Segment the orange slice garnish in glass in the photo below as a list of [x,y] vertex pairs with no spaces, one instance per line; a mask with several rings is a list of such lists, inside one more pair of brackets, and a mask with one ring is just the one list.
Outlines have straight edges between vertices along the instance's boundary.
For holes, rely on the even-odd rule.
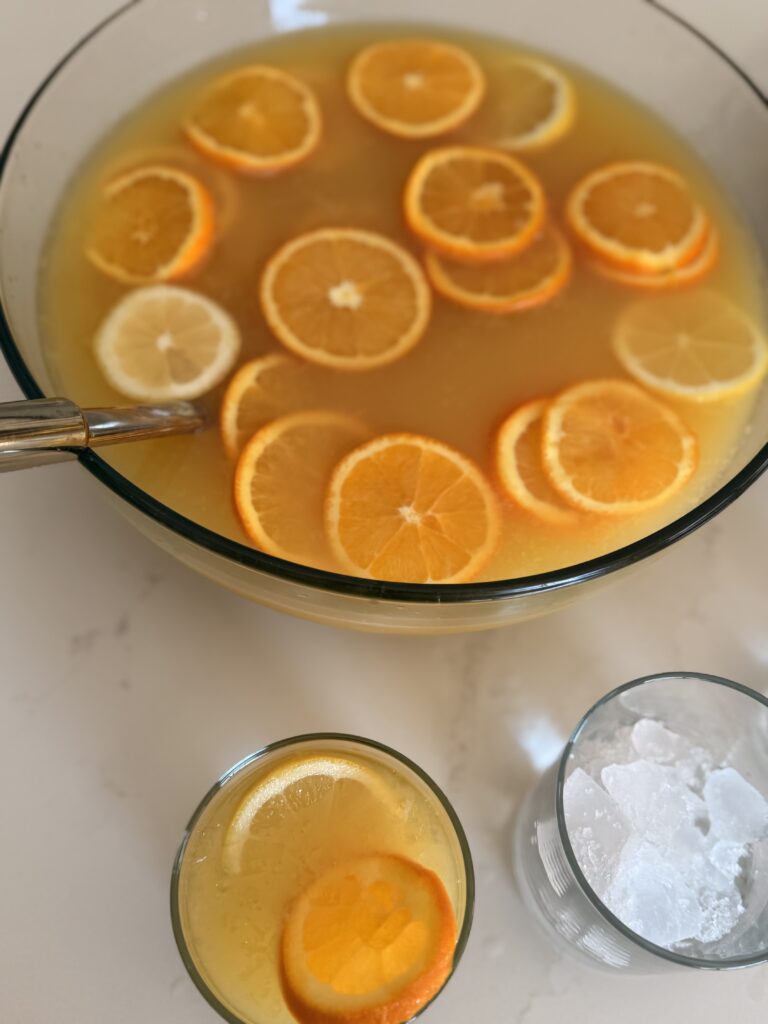
[[570,247],[558,230],[548,224],[526,249],[508,259],[485,263],[470,263],[453,259],[431,251],[425,255],[425,264],[429,279],[437,292],[454,303],[478,311],[501,314],[518,312],[545,304],[561,291],[569,281],[573,263]]
[[456,919],[445,886],[434,872],[400,855],[377,853],[351,859],[325,872],[295,901],[288,914],[281,941],[281,973],[286,1003],[300,1024],[402,1024],[410,1019],[438,993],[451,973],[457,933]]
[[324,501],[328,480],[334,467],[344,455],[361,442],[367,434],[365,427],[353,417],[335,411],[317,410],[294,413],[280,417],[256,432],[243,450],[236,465],[234,481],[235,507],[244,530],[255,546],[275,556],[304,564],[327,567],[332,562],[323,526]]
[[473,579],[494,551],[500,530],[496,499],[483,474],[469,458],[447,445],[427,437],[404,433],[380,436],[349,453],[334,470],[329,487],[326,508],[326,525],[332,546],[342,564],[357,575],[378,579],[416,583],[455,583]]
[[576,106],[574,89],[566,75],[549,63],[536,58],[518,57],[506,63],[499,71],[500,80],[503,84],[503,94],[497,101],[497,117],[504,128],[495,141],[497,146],[518,151],[535,150],[554,143],[569,131],[574,121]]
[[575,235],[591,252],[607,261],[636,272],[657,273],[679,267],[695,257],[704,245],[709,227],[707,216],[692,194],[684,178],[670,169],[653,163],[636,161],[613,163],[593,171],[580,181],[570,194],[566,208],[568,222]]
[[700,403],[725,400],[742,394],[760,384],[768,368],[768,345],[762,331],[744,312],[723,295],[710,291],[698,291],[694,294],[666,295],[638,301],[627,307],[616,322],[613,339],[614,352],[626,371],[640,383],[666,397]]
[[430,150],[417,162],[407,181],[404,198],[405,215],[410,228],[430,246],[447,255],[467,261],[497,260],[514,255],[530,244],[543,226],[546,213],[546,202],[543,188],[535,176],[515,158],[506,153],[477,147],[457,146]]
[[694,473],[698,459],[696,439],[674,412],[633,383],[617,380],[592,380],[570,387],[553,400],[545,412],[542,449],[544,467],[551,484],[566,502],[582,510],[613,515],[623,515],[642,512],[662,504],[678,492]]
[[183,127],[188,139],[203,154],[237,172],[255,175],[269,175],[290,169],[305,160],[318,145],[322,132],[322,117],[320,107],[312,90],[298,78],[280,69],[264,65],[253,65],[236,70],[214,81],[200,95]]
[[549,404],[549,399],[538,399],[526,403],[514,411],[502,424],[496,436],[495,447],[495,458],[497,475],[503,489],[512,501],[544,522],[557,526],[568,525],[578,522],[579,516],[575,509],[564,502],[561,496],[549,481],[542,464],[542,427],[544,414]]
[[220,409],[220,432],[225,449],[230,458],[236,458],[246,443],[256,431],[272,420],[307,407],[310,401],[310,368],[303,362],[281,353],[272,353],[249,361],[239,368],[228,383]]
[[363,230],[328,228],[304,234],[286,244],[269,260],[261,279],[260,294],[263,313],[274,334],[290,350],[309,361],[337,369],[353,371],[373,369],[401,358],[418,342],[427,327],[431,311],[431,291],[420,264],[409,252],[384,236]]
[[475,58],[458,46],[426,39],[387,40],[367,47],[353,59],[347,78],[347,89],[350,100],[361,115],[379,128],[391,134],[405,138],[422,138],[433,137],[456,128],[475,112],[485,94],[485,77]]
[[170,166],[153,165],[139,168],[119,176],[108,183],[101,194],[101,200],[94,212],[85,251],[88,258],[102,272],[124,284],[146,284],[176,280],[194,271],[209,253],[215,240],[214,204],[208,190],[193,176]]
[[94,339],[94,353],[105,378],[116,391],[136,401],[189,400],[205,394],[223,381],[236,361],[241,345],[241,336],[236,323],[225,310],[212,300],[196,292],[174,285],[154,285],[131,291],[120,300],[103,321]]

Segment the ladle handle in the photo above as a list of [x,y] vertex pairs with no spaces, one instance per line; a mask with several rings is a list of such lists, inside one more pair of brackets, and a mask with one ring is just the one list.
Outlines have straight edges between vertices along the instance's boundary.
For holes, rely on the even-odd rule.
[[33,467],[74,459],[82,449],[196,431],[205,424],[204,416],[195,406],[187,402],[178,402],[152,406],[83,409],[67,399],[38,399],[0,404],[0,472]]

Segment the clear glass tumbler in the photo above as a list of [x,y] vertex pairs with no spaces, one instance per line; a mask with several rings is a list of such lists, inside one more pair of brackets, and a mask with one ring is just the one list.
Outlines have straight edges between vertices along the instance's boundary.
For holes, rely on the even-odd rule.
[[642,718],[653,718],[693,745],[711,752],[713,764],[731,766],[764,795],[768,792],[768,699],[737,683],[715,676],[690,673],[665,673],[637,679],[608,693],[583,716],[559,757],[523,801],[516,818],[514,836],[514,868],[521,897],[532,914],[562,948],[587,958],[593,965],[651,973],[677,966],[705,969],[730,969],[768,962],[768,837],[754,844],[741,888],[744,909],[734,928],[721,939],[697,946],[694,955],[653,944],[622,923],[603,903],[583,873],[567,830],[563,788],[574,770],[589,765],[592,770],[622,760],[617,739],[624,727],[632,727]]
[[[291,906],[303,890],[327,870],[373,854],[409,859],[438,876],[452,905],[457,927],[450,972],[432,999],[437,997],[458,964],[470,934],[474,899],[474,876],[470,851],[462,826],[444,794],[424,771],[400,753],[375,741],[332,732],[293,737],[268,745],[235,765],[210,788],[190,819],[173,867],[171,890],[171,918],[176,943],[190,977],[206,1001],[230,1024],[295,1024],[281,981],[281,938]],[[347,795],[319,790],[323,777],[340,779]],[[246,847],[239,829],[233,841],[233,827],[246,811]]]

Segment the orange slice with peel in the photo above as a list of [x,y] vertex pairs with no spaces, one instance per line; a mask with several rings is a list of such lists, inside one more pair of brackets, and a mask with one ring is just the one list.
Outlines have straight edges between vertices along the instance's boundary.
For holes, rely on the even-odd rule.
[[227,312],[212,300],[191,290],[171,285],[154,285],[129,292],[111,311],[100,326],[94,341],[95,357],[106,379],[121,394],[138,401],[184,400],[197,398],[221,383],[232,368],[240,350],[241,340],[239,329]]
[[431,251],[426,254],[425,261],[428,277],[437,292],[454,303],[478,311],[501,314],[518,312],[545,304],[562,290],[570,279],[573,261],[570,247],[560,232],[548,224],[526,249],[508,259],[485,263],[469,263],[452,259]]
[[554,143],[569,131],[574,121],[576,106],[574,89],[566,75],[548,62],[533,57],[516,57],[505,65],[501,73],[504,91],[499,103],[499,115],[505,130],[496,140],[497,147],[519,151],[535,150]]
[[543,226],[546,213],[546,202],[543,189],[537,178],[513,156],[496,150],[467,146],[455,146],[429,150],[416,164],[407,181],[404,197],[405,216],[410,227],[427,245],[455,258],[470,261],[498,260],[514,255],[530,244]]
[[455,583],[472,579],[491,556],[499,536],[499,519],[495,495],[482,473],[469,458],[444,443],[418,435],[403,433],[380,436],[355,449],[342,459],[331,476],[326,507],[326,524],[330,542],[339,559],[349,570],[364,577],[414,583]]
[[228,874],[251,873],[265,855],[264,847],[270,822],[294,818],[302,809],[332,805],[339,801],[342,790],[347,803],[366,803],[369,811],[397,814],[398,810],[390,789],[363,761],[349,759],[337,754],[314,752],[283,759],[262,777],[244,794],[227,827],[222,848],[222,865]]
[[394,854],[376,853],[343,862],[319,877],[291,906],[281,939],[281,970],[285,1001],[300,1024],[401,1024],[413,1016],[437,994],[451,973],[457,930],[455,915],[443,883],[435,873],[410,860]]
[[192,175],[167,165],[154,164],[129,171],[110,181],[103,190],[100,203],[94,214],[85,251],[88,258],[103,273],[124,284],[147,284],[176,280],[196,270],[212,248],[215,238],[215,221],[213,200],[205,187]]
[[617,357],[626,371],[640,383],[666,397],[700,403],[719,401],[737,396],[756,387],[764,377],[768,368],[768,346],[764,334],[746,314],[723,295],[712,291],[698,291],[694,294],[668,295],[641,300],[628,306],[619,317],[614,331],[613,346]]
[[312,362],[337,369],[352,371],[373,369],[401,358],[419,341],[428,324],[431,311],[431,292],[422,268],[411,254],[385,236],[358,229],[328,229],[305,233],[286,244],[269,261],[261,278],[260,295],[263,313],[274,334],[288,349]]
[[609,379],[587,381],[568,388],[553,400],[545,412],[542,451],[545,470],[552,485],[566,502],[582,510],[612,515],[624,515],[646,511],[662,504],[678,492],[694,473],[698,459],[696,439],[674,412],[633,383]]
[[322,116],[318,102],[312,90],[298,78],[280,69],[265,65],[252,65],[235,70],[212,82],[200,95],[184,126],[187,138],[198,150],[218,163],[243,174],[270,175],[287,170],[304,161],[318,145],[322,132]]
[[684,178],[668,168],[650,162],[629,161],[614,163],[594,170],[579,182],[572,191],[567,202],[566,214],[571,230],[592,253],[609,262],[636,272],[657,273],[679,267],[695,257],[705,243],[709,226],[707,215],[693,196]]
[[391,134],[404,138],[424,138],[433,137],[456,128],[470,117],[479,106],[485,92],[485,77],[479,65],[469,53],[455,45],[427,39],[402,39],[376,43],[363,49],[352,62],[347,79],[347,89],[350,100],[360,114],[377,127]]
[[220,432],[225,449],[230,458],[235,459],[246,443],[256,431],[275,418],[307,407],[310,398],[309,369],[306,364],[282,353],[271,353],[249,361],[239,368],[228,383],[220,409]]
[[234,502],[243,528],[255,546],[275,556],[304,564],[328,566],[330,560],[323,525],[323,510],[326,487],[333,468],[343,456],[362,441],[368,431],[356,418],[334,411],[314,410],[291,414],[278,418],[257,431],[243,449],[236,465],[234,481]]
[[498,479],[508,497],[519,506],[549,524],[559,526],[570,525],[578,521],[579,515],[572,506],[567,505],[547,477],[542,462],[542,427],[544,414],[549,404],[549,399],[538,399],[523,404],[504,420],[496,436],[495,447],[495,462]]
[[663,271],[652,273],[634,271],[619,267],[602,260],[590,260],[590,267],[604,277],[616,283],[627,287],[644,291],[662,291],[682,288],[700,281],[710,273],[717,264],[720,249],[719,234],[713,225],[708,231],[707,238],[703,246],[693,259],[679,266]]

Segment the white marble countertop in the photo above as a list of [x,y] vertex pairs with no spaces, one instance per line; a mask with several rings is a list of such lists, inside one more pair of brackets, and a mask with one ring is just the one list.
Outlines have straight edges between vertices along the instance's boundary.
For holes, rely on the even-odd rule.
[[[0,764],[3,824],[0,845],[0,1020],[5,1024],[177,1024],[214,1024],[218,1020],[187,979],[171,935],[167,895],[171,863],[186,819],[209,784],[224,769],[266,741],[324,728],[371,735],[413,756],[447,789],[465,825],[475,856],[478,890],[474,930],[461,968],[424,1022],[510,1024],[715,1021],[763,1022],[768,1004],[768,967],[721,975],[681,972],[648,979],[599,973],[559,959],[531,926],[513,889],[508,856],[509,823],[517,798],[588,705],[608,688],[638,675],[667,669],[698,669],[728,676],[768,691],[767,551],[768,547],[768,477],[719,518],[648,568],[555,616],[491,634],[442,638],[379,637],[346,633],[284,617],[232,596],[177,564],[138,535],[109,508],[80,467],[67,465],[0,478]],[[111,0],[2,0],[0,14],[0,130],[3,134],[48,67],[116,2]],[[762,0],[675,0],[674,7],[708,30],[767,86],[768,24]],[[1,368],[0,401],[19,395],[7,371]]]

